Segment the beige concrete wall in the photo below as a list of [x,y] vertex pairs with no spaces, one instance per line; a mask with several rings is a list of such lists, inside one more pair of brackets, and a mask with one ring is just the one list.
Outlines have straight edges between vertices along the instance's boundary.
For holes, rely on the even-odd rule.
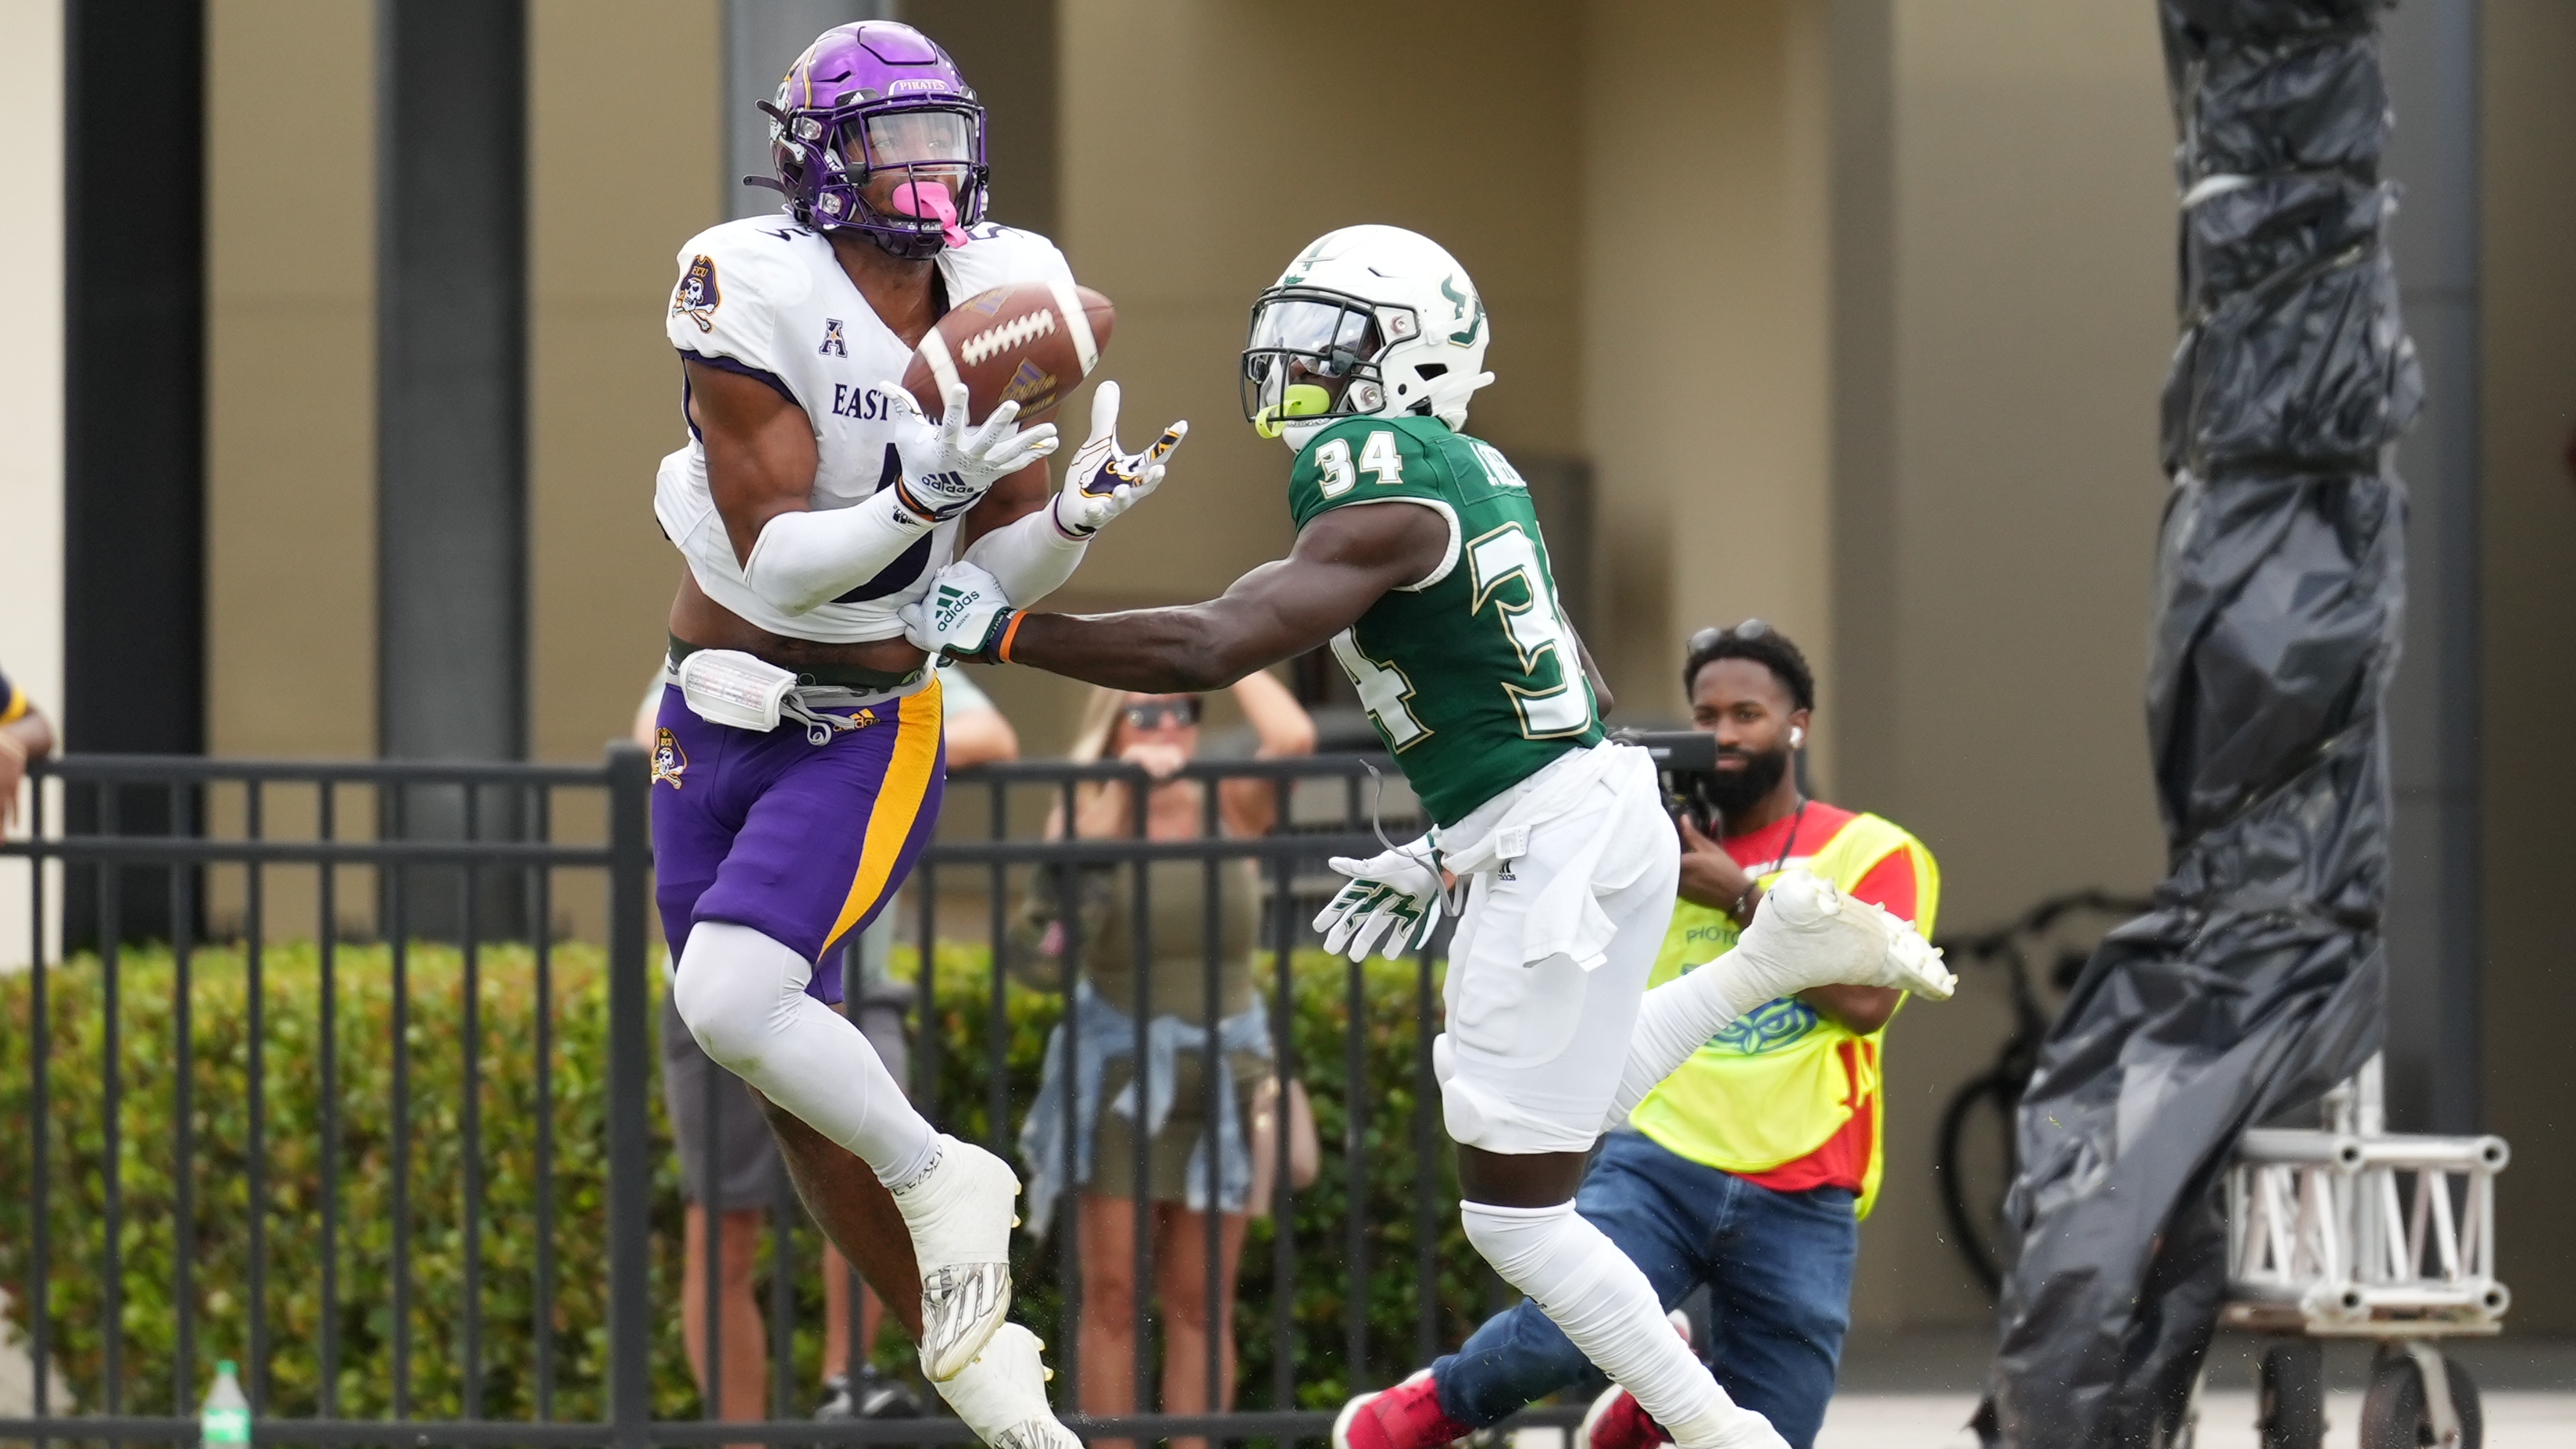
[[[1890,590],[1881,650],[1893,676],[1853,692],[1883,702],[1871,757],[1847,759],[1827,783],[1849,782],[1845,803],[1880,810],[1922,835],[1942,861],[1948,929],[1990,924],[2053,892],[2090,885],[2141,888],[2159,875],[2163,855],[2148,782],[2141,701],[2153,542],[2165,488],[2155,456],[2155,404],[2173,337],[2169,126],[2152,7],[2017,0],[1893,0],[1888,43],[1894,84],[1891,126],[1892,404],[1884,516],[1843,516],[1838,527],[1878,531],[1893,578],[1836,579],[1837,591]],[[1910,1009],[1890,1037],[1887,1190],[1865,1237],[1855,1309],[1865,1322],[1982,1321],[1987,1310],[1940,1236],[1932,1172],[1932,1133],[1949,1090],[1988,1061],[2009,1024],[1998,984],[1971,974],[1955,1004]],[[1836,700],[1831,682],[1819,715],[1831,734]]]
[[[15,140],[0,156],[0,250],[19,272],[15,313],[19,343],[0,356],[0,396],[10,397],[15,417],[10,447],[0,451],[0,670],[59,721],[62,696],[63,650],[63,53],[62,7],[51,0],[0,0],[0,26],[14,41],[0,56],[0,130]],[[29,954],[27,866],[0,867],[0,968],[24,963]],[[60,921],[60,910],[47,910],[48,921]]]
[[1608,622],[1588,634],[1629,720],[1677,719],[1682,712],[1677,671],[1682,642],[1694,628],[1760,615],[1792,634],[1823,671],[1831,668],[1828,344],[1827,6],[1819,0],[1623,0],[1591,6],[1585,43],[1583,303],[1584,445],[1597,470]]
[[[1439,239],[1474,275],[1490,309],[1496,384],[1479,395],[1470,427],[1508,450],[1563,454],[1580,446],[1576,220],[1581,201],[1577,76],[1565,52],[1575,28],[1559,7],[1528,0],[1450,0],[1395,6],[1345,0],[1287,8],[1240,0],[1066,0],[1060,11],[1060,237],[1080,277],[1115,300],[1120,316],[1106,369],[1124,388],[1131,436],[1186,415],[1195,428],[1165,489],[1103,541],[1056,603],[1067,608],[1204,598],[1289,545],[1285,449],[1255,437],[1241,419],[1234,378],[1250,304],[1306,242],[1334,227],[1369,221],[1408,226]],[[1005,667],[993,688],[1038,723],[1023,735],[1036,750],[1061,745],[1066,692]],[[1088,404],[1077,400],[1065,417],[1084,420]],[[1327,114],[1347,101],[1353,120]]]
[[2576,458],[2576,280],[2567,239],[2576,233],[2576,95],[2565,79],[2576,50],[2576,9],[2554,0],[2484,0],[2483,17],[2483,558],[2485,992],[2484,996],[2485,1126],[2512,1139],[2517,1153],[2499,1188],[2500,1273],[2515,1292],[2514,1332],[2576,1330],[2576,1254],[2567,1247],[2561,1214],[2576,1185],[2576,1157],[2565,1149],[2563,1107],[2576,1092],[2568,1067],[2564,1023],[2576,1018],[2576,983],[2566,970],[2562,904],[2576,859],[2568,822],[2576,817],[2576,771],[2568,765],[2569,724],[2576,707]]
[[207,622],[208,751],[219,755],[365,757],[375,750],[374,648],[373,37],[370,8],[327,0],[214,0],[207,10],[208,319]]
[[[328,0],[214,0],[207,8],[207,264],[206,735],[209,754],[243,757],[365,758],[375,754],[374,111],[372,9]],[[311,937],[319,929],[318,873],[293,867],[265,873],[266,928],[277,937]],[[272,835],[310,835],[318,806],[312,791],[271,792],[263,824]],[[227,932],[241,923],[246,881],[239,870],[215,869],[207,881],[210,924]],[[373,913],[366,873],[342,871],[338,929],[364,930]],[[219,835],[241,828],[243,799],[228,790],[209,798],[209,819]],[[360,835],[372,829],[372,814],[344,796],[339,829]]]
[[679,369],[661,326],[678,250],[690,235],[717,221],[713,179],[720,161],[721,0],[641,0],[620,6],[618,24],[604,26],[596,0],[536,0],[529,12],[530,742],[536,758],[591,760],[611,736],[623,736],[663,645],[668,608],[682,568],[650,511],[658,459],[687,438],[679,410]]
[[[209,741],[216,754],[365,756],[374,753],[373,41],[369,10],[325,0],[216,0],[209,10]],[[717,0],[664,0],[607,27],[587,0],[539,0],[530,15],[530,482],[532,743],[537,756],[587,758],[624,723],[655,656],[677,565],[649,514],[654,462],[680,439],[674,370],[658,323],[676,248],[712,218],[719,36]]]

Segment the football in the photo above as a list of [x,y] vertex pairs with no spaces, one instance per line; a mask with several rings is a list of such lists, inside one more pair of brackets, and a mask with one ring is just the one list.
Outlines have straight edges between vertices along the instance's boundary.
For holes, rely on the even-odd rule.
[[1019,422],[1044,421],[1097,365],[1114,326],[1114,307],[1100,292],[1068,282],[1025,281],[987,290],[956,305],[931,328],[908,365],[901,383],[932,419],[943,417],[947,393],[960,381],[969,388],[969,422],[980,423],[1006,400],[1020,403]]

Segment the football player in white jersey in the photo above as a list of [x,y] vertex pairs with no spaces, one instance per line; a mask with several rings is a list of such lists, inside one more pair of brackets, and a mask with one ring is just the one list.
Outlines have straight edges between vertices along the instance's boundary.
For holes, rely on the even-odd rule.
[[1016,1177],[997,1155],[937,1132],[912,1108],[864,1037],[830,1004],[841,997],[830,949],[883,910],[931,833],[944,774],[939,683],[897,614],[952,559],[972,559],[1032,599],[1062,584],[1099,528],[1154,489],[1180,424],[1143,455],[1117,448],[1115,384],[1099,387],[1092,435],[1055,491],[1048,473],[1054,426],[1015,427],[1011,403],[969,428],[964,389],[953,390],[936,425],[896,383],[921,338],[950,305],[999,284],[1037,280],[1071,293],[1068,264],[1045,238],[985,222],[984,110],[947,55],[911,26],[874,20],[827,30],[791,68],[769,112],[784,215],[720,224],[683,246],[666,328],[682,359],[689,442],[661,464],[655,513],[688,565],[670,614],[671,660],[653,747],[657,897],[674,959],[676,1008],[706,1053],[760,1091],[798,1191],[825,1230],[915,1335],[926,1375],[986,1442],[1026,1449],[1073,1442],[1048,1411],[1036,1340],[1006,1318]]

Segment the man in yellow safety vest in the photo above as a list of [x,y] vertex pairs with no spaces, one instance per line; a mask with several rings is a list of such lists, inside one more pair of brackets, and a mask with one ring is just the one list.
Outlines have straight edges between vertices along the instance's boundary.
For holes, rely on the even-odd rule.
[[[1668,1309],[1705,1284],[1711,1291],[1714,1340],[1706,1349],[1717,1379],[1737,1404],[1760,1411],[1791,1445],[1809,1449],[1834,1386],[1858,1242],[1858,1222],[1872,1208],[1881,1179],[1881,1041],[1902,997],[1892,988],[1829,985],[1770,1002],[1733,1021],[1636,1107],[1625,1128],[1608,1135],[1576,1206],[1646,1273]],[[1758,619],[1693,637],[1682,672],[1696,727],[1718,735],[1719,762],[1677,824],[1684,844],[1679,896],[1651,982],[1658,985],[1731,951],[1769,880],[1801,867],[1931,933],[1940,885],[1936,864],[1923,844],[1889,821],[1805,797],[1793,764],[1812,724],[1814,677],[1797,646]],[[1346,1410],[1336,1449],[1421,1449],[1459,1439],[1582,1377],[1586,1362],[1561,1331],[1527,1300],[1486,1322],[1457,1353]],[[1599,1396],[1583,1423],[1575,1449],[1649,1449],[1669,1437],[1615,1384]]]

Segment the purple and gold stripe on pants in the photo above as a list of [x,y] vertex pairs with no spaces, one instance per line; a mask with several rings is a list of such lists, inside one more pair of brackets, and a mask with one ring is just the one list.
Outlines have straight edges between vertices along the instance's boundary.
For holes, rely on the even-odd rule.
[[809,992],[830,1003],[842,997],[836,943],[871,923],[901,887],[935,826],[944,783],[941,688],[935,678],[912,696],[864,708],[825,711],[858,722],[818,747],[793,723],[763,734],[705,722],[687,707],[677,687],[665,687],[653,760],[657,899],[674,960],[696,920],[722,920],[758,929],[819,965]]

